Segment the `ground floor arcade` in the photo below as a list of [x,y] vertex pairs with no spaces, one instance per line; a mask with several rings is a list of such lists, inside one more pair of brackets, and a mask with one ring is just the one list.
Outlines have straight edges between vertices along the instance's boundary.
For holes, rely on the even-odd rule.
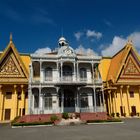
[[29,114],[49,114],[54,113],[73,112],[103,112],[107,109],[105,109],[104,100],[104,95],[102,91],[102,87],[85,87],[69,86],[49,87],[45,87],[35,86],[37,87],[33,87],[30,89],[29,100]]

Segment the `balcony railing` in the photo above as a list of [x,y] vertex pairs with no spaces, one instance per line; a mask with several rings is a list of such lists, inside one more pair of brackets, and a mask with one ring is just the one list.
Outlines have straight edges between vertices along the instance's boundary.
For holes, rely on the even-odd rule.
[[[43,83],[98,83],[98,84],[102,83],[102,79],[101,78],[95,79],[89,78],[91,79],[78,77],[70,76],[63,76],[58,78],[48,77],[44,78],[44,80],[40,82]],[[39,83],[40,81],[40,79],[39,78],[35,79],[37,78],[33,78],[32,81],[32,83]]]

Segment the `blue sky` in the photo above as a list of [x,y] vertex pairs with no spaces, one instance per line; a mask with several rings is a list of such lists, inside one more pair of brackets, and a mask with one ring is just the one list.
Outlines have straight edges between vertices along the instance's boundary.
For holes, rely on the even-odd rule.
[[46,52],[50,48],[52,50],[57,47],[57,40],[61,37],[63,29],[63,35],[68,41],[71,47],[75,49],[81,47],[85,49],[90,48],[100,55],[108,56],[113,54],[123,47],[128,38],[132,39],[135,46],[140,53],[140,7],[139,9],[140,3],[138,0],[129,1],[131,0],[74,0],[16,0],[1,0],[0,3],[0,50],[2,51],[7,45],[9,41],[9,35],[11,31],[13,35],[13,40],[19,52],[28,53],[33,53],[40,48],[46,48]]

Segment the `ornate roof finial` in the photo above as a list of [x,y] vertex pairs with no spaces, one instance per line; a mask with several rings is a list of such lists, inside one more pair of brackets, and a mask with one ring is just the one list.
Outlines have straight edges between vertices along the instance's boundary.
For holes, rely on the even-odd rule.
[[13,38],[12,37],[12,33],[10,33],[10,41],[11,43]]
[[131,37],[129,37],[127,43],[128,44],[132,45],[133,44],[132,41]]

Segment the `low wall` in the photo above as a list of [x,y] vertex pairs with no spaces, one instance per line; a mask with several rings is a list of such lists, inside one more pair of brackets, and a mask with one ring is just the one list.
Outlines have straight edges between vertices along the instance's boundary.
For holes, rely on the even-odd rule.
[[107,113],[105,112],[98,112],[94,113],[86,112],[82,112],[84,113],[80,113],[80,119],[84,121],[89,120],[106,120],[107,118]]
[[[17,120],[19,121],[17,122],[39,122],[37,121],[42,122],[46,122],[50,121],[50,117],[55,114],[41,114],[37,115],[33,114],[35,115],[27,115],[23,116]],[[61,121],[62,115],[62,114],[56,114],[54,115],[58,116],[58,117]]]

